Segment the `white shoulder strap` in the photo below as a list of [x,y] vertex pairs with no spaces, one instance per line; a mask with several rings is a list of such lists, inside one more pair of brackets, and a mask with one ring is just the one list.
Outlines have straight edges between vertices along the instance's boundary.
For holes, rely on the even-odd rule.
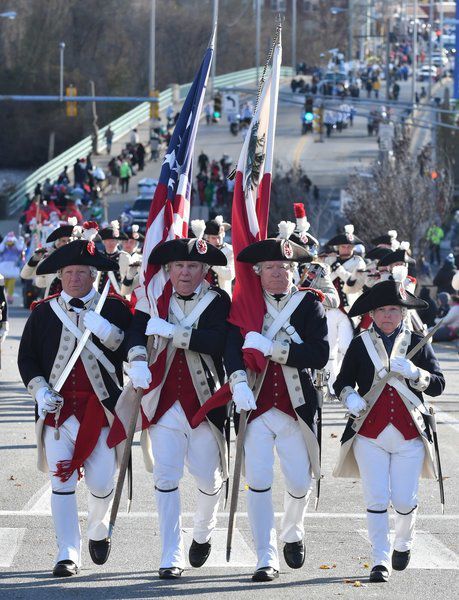
[[[50,305],[53,311],[59,319],[65,326],[75,337],[79,341],[83,334],[83,333],[77,326],[68,316],[66,313],[58,303],[56,297],[50,301]],[[90,340],[88,339],[85,346],[88,351],[92,353],[108,372],[113,373],[115,372],[115,368],[113,365],[104,354],[103,351]]]
[[368,331],[366,329],[361,335],[362,340],[364,344],[368,354],[375,368],[375,370],[379,378],[383,377],[387,374],[387,370],[383,364],[381,359],[379,356]]
[[171,297],[170,304],[170,309],[183,327],[188,326],[192,326],[199,318],[204,311],[218,294],[210,289],[191,311],[189,315],[185,316],[182,310],[178,304],[174,296]]
[[[273,322],[267,331],[264,336],[272,340],[275,336],[290,318],[292,314],[300,304],[307,292],[298,291],[293,295],[289,301],[279,313],[270,303],[266,302],[267,310],[273,319]],[[300,337],[293,327],[291,326],[293,333],[288,332],[292,340],[296,343],[303,343]]]
[[113,271],[108,271],[107,274],[109,279],[115,291],[118,295],[121,295],[121,292],[120,287],[118,281],[117,281]]

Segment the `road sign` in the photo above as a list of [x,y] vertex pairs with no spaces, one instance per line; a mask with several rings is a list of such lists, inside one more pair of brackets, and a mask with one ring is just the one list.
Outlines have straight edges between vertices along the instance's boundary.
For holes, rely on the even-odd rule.
[[235,93],[224,93],[223,110],[227,116],[231,115],[238,114],[240,107],[239,94]]

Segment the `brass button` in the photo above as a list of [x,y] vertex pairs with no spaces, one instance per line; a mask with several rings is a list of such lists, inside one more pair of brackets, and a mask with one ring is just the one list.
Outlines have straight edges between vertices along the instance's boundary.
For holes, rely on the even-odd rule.
[[300,391],[301,388],[298,386],[296,386],[295,389],[295,391]]

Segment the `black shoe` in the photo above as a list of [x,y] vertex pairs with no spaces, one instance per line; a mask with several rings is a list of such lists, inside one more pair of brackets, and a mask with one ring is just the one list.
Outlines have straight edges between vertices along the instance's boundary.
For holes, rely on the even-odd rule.
[[192,543],[189,550],[189,561],[191,566],[198,568],[204,565],[210,554],[211,550],[211,544],[210,540],[202,544],[198,543],[193,539]]
[[100,565],[104,564],[107,560],[109,556],[111,548],[111,542],[109,538],[101,540],[89,540],[89,551],[92,561],[96,564]]
[[259,582],[266,582],[271,581],[279,577],[279,572],[271,567],[262,567],[264,568],[257,569],[254,573],[252,577],[252,581]]
[[290,543],[285,543],[283,550],[284,557],[287,564],[290,568],[295,569],[301,568],[303,566],[305,559],[305,551],[304,540]]
[[160,568],[159,571],[159,578],[162,579],[175,579],[180,578],[184,570],[178,567],[170,567],[168,568]]
[[392,568],[398,571],[402,571],[406,569],[409,563],[410,559],[410,550],[404,551],[398,551],[394,549],[392,556]]
[[377,565],[372,568],[370,573],[369,580],[371,582],[387,582],[389,578],[389,571],[385,566],[381,565]]
[[79,570],[77,566],[73,561],[69,560],[63,560],[58,562],[57,562],[53,570],[53,575],[56,577],[67,577],[78,574]]

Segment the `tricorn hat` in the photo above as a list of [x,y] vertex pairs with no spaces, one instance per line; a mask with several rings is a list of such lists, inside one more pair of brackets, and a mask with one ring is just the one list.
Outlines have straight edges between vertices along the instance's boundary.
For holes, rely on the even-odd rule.
[[366,253],[365,258],[371,261],[379,261],[385,256],[391,252],[392,251],[387,248],[376,247]]
[[110,226],[105,227],[99,231],[99,237],[103,240],[111,240],[109,239],[118,240],[127,240],[128,236],[124,232],[120,230],[119,222],[115,220],[116,221],[111,221]]
[[133,239],[139,242],[139,243],[144,241],[145,237],[144,235],[139,232],[139,225],[134,223],[131,227],[126,230],[125,230],[124,234],[126,235],[126,239]]
[[159,264],[164,265],[170,262],[177,261],[192,261],[204,263],[213,266],[227,266],[227,259],[224,253],[201,238],[182,238],[167,241],[156,246],[151,253],[148,260],[149,264]]
[[84,265],[96,267],[98,271],[117,271],[119,267],[118,263],[108,259],[99,252],[92,240],[75,240],[57,249],[39,263],[36,273],[39,275],[52,274],[67,266],[76,265]]
[[363,241],[354,235],[354,227],[351,223],[344,226],[344,232],[336,235],[327,242],[326,243],[327,246],[336,246],[346,244],[350,244],[355,245],[360,244],[364,245]]
[[359,296],[352,306],[348,314],[349,318],[364,314],[382,306],[399,306],[408,308],[421,310],[428,307],[427,303],[404,289],[403,284],[397,281],[391,279],[376,284]]
[[[220,235],[221,233],[225,232],[231,228],[231,225],[223,221],[223,216],[218,215],[215,217],[205,222],[205,226],[204,235]],[[198,237],[200,236],[195,233]]]
[[398,243],[397,238],[397,230],[390,230],[385,234],[381,234],[383,235],[378,236],[371,240],[371,243],[376,246],[380,245],[384,245],[393,246],[394,242]]
[[245,248],[238,254],[237,259],[240,262],[255,264],[267,261],[280,261],[297,262],[302,263],[311,261],[313,257],[312,253],[304,247],[293,242],[288,239],[268,238],[268,239],[253,243]]
[[62,238],[67,237],[71,237],[74,231],[74,227],[78,225],[78,221],[76,217],[69,217],[68,220],[68,224],[62,225],[52,231],[48,236],[45,243],[50,243]]
[[381,258],[379,262],[378,266],[388,266],[398,262],[403,262],[407,264],[415,264],[416,261],[412,258],[408,252],[409,248],[409,242],[401,242],[400,248],[394,251],[390,252]]

